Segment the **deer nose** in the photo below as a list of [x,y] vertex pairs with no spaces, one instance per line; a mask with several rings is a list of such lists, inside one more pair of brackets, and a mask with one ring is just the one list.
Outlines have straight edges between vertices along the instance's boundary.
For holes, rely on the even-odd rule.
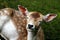
[[33,26],[34,25],[28,24],[28,28],[31,29]]

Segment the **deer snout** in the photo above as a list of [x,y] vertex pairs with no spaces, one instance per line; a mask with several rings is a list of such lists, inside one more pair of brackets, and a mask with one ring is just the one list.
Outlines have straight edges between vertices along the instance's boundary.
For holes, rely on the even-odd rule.
[[28,24],[28,28],[31,29],[33,26],[34,25]]

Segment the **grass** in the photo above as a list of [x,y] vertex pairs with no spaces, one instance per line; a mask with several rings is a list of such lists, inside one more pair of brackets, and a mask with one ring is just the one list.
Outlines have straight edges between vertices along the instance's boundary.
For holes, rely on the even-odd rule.
[[43,29],[45,34],[45,40],[60,40],[60,0],[0,0],[0,9],[7,7],[12,7],[10,8],[18,9],[17,6],[18,5],[22,5],[28,9],[30,11],[36,11],[40,12],[45,15],[45,14],[49,13],[53,13],[57,14],[57,17],[52,21],[48,23],[44,22],[41,23],[43,23],[42,26]]

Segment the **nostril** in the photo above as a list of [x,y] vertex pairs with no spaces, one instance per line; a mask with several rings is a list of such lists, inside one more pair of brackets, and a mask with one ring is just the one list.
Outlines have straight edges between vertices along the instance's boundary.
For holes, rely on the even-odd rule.
[[28,28],[30,29],[34,26],[33,25],[28,24]]

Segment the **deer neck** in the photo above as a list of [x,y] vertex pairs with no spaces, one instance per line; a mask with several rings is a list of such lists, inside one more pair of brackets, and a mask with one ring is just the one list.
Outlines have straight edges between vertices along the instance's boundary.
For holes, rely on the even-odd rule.
[[30,31],[28,31],[27,40],[35,40],[36,36],[35,34],[34,36],[34,32]]

